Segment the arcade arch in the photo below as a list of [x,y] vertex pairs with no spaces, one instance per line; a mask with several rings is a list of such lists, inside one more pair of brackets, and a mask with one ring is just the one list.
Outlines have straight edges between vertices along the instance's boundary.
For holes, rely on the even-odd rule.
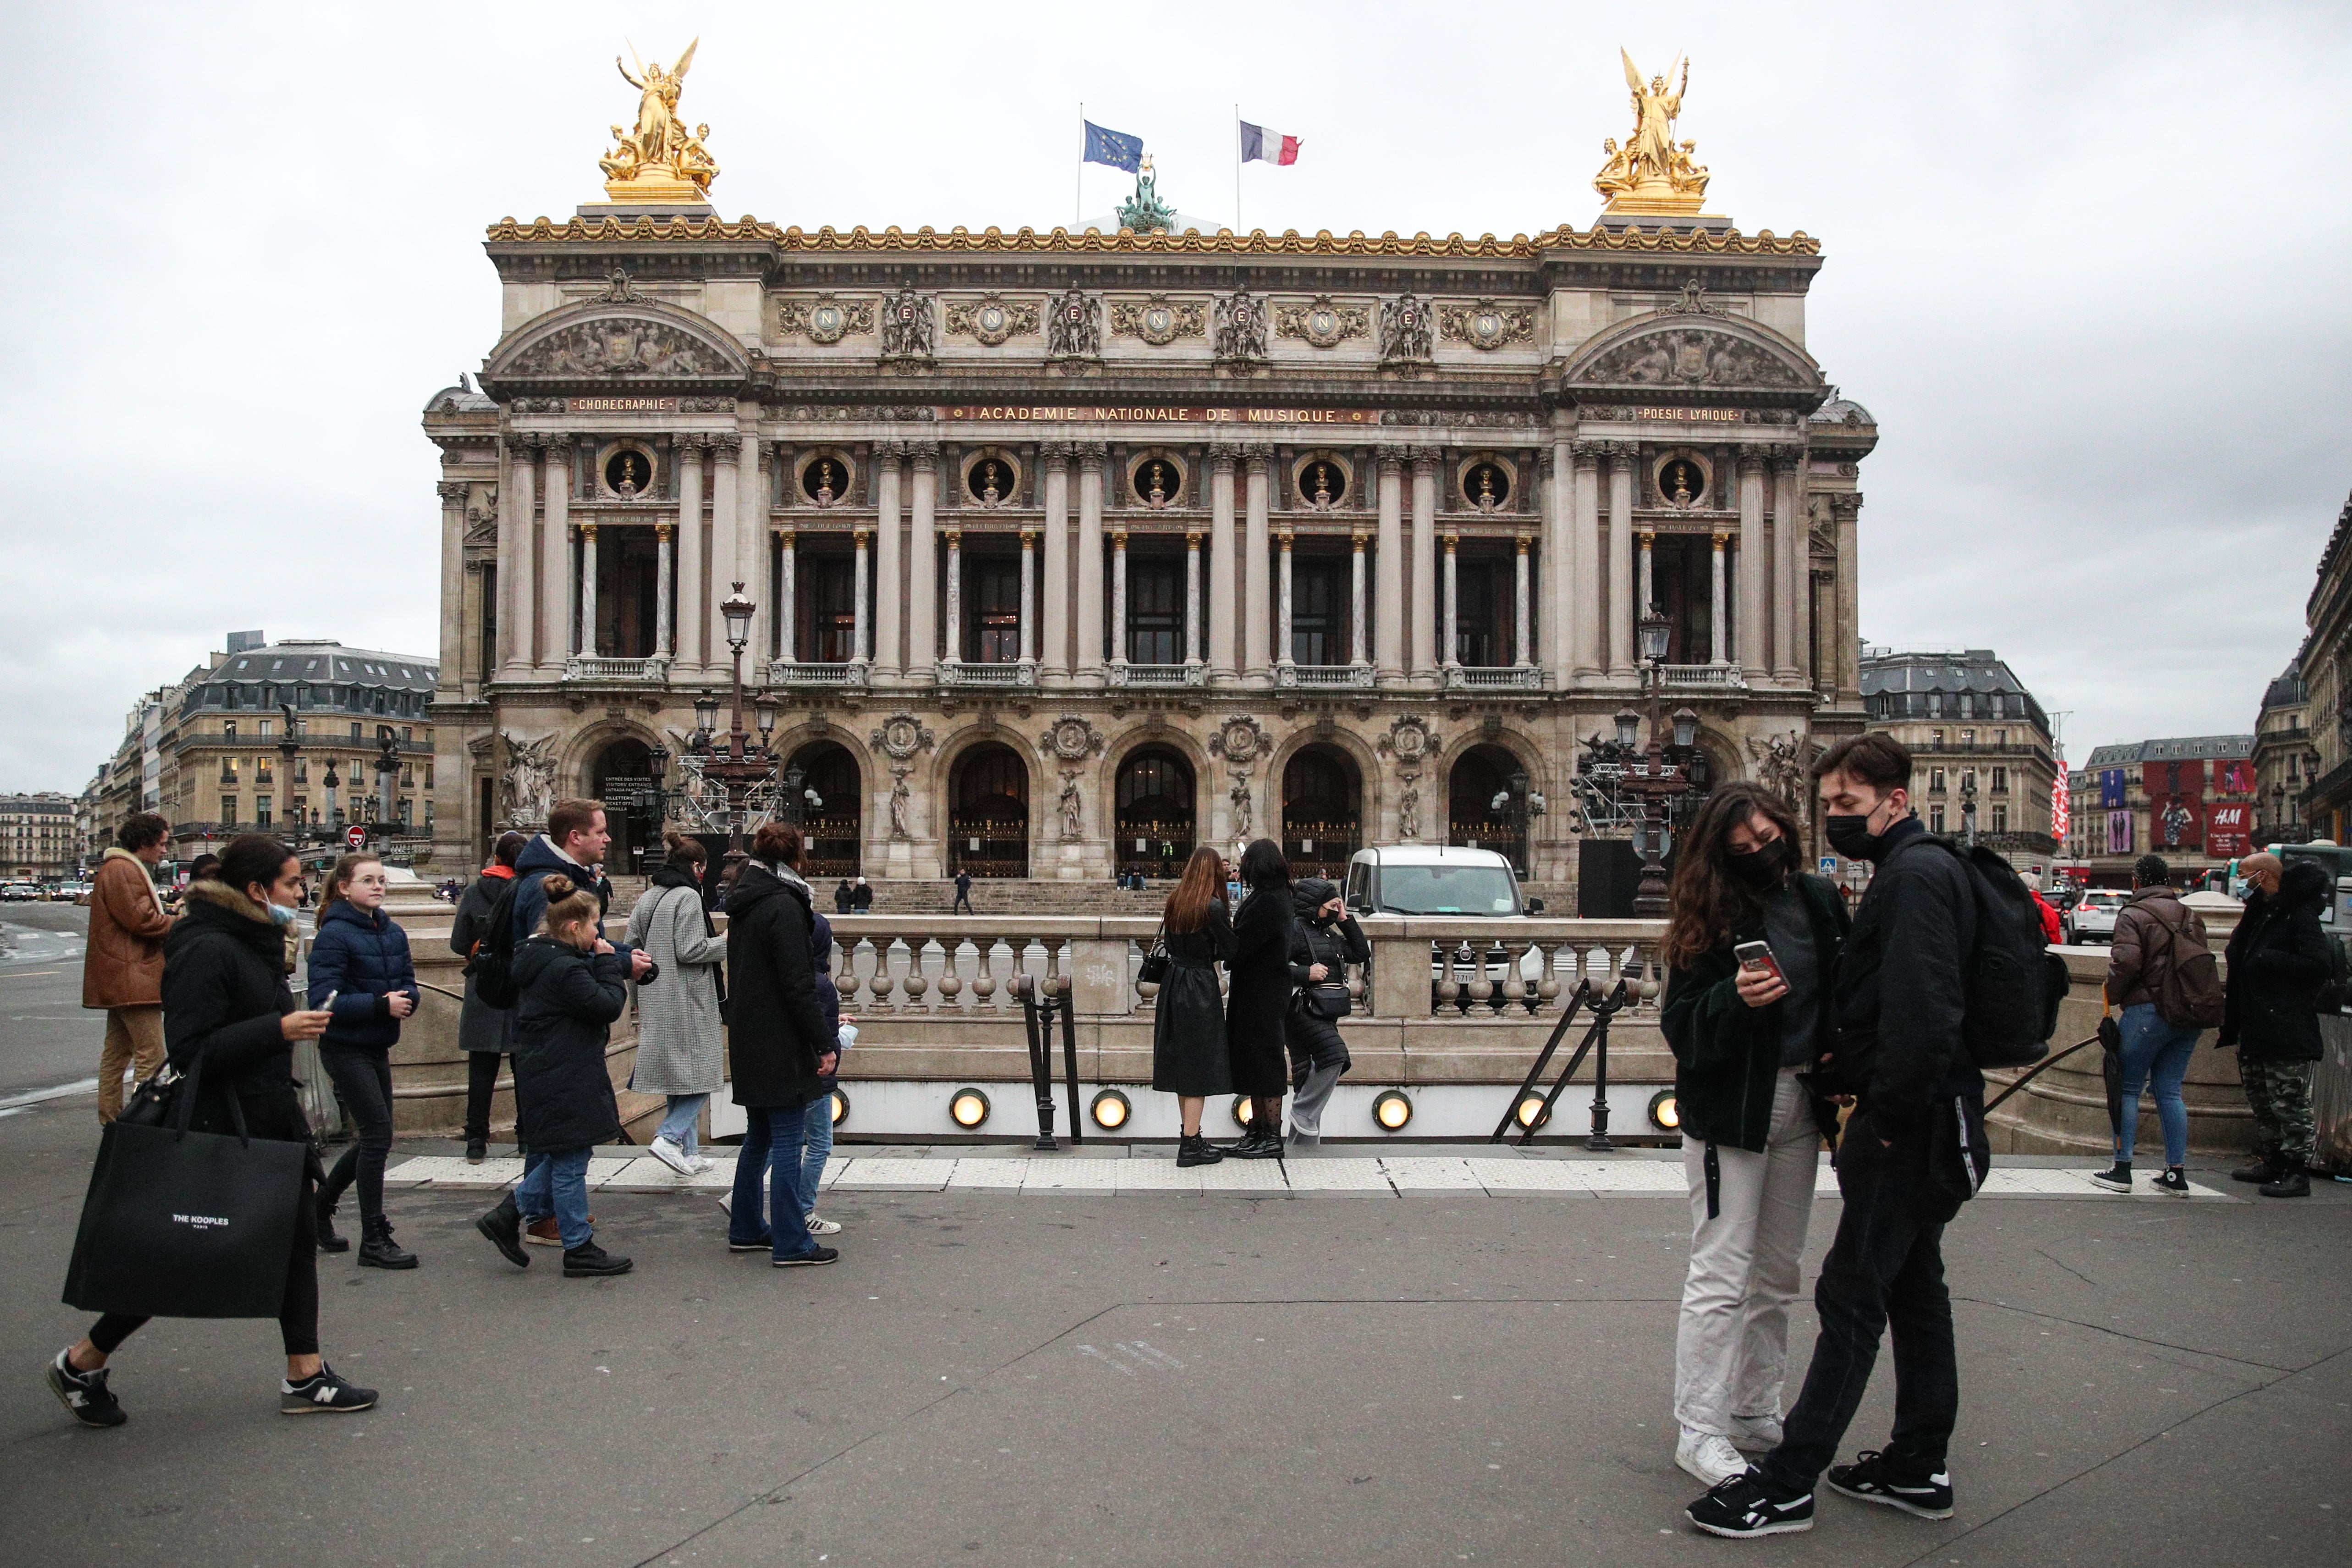
[[1026,761],[1011,747],[999,742],[982,742],[965,752],[952,763],[948,864],[950,871],[964,870],[975,878],[1025,878],[1029,873],[1031,780]]

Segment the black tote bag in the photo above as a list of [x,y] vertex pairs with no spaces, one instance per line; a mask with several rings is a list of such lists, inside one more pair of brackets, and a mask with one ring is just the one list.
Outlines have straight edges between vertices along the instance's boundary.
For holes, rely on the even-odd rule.
[[189,1131],[203,1065],[200,1057],[190,1073],[170,1085],[173,1101],[168,1122],[117,1120],[104,1128],[62,1296],[66,1304],[88,1311],[189,1318],[276,1318],[283,1299],[309,1144],[248,1137],[236,1093],[226,1096],[237,1131],[232,1136]]

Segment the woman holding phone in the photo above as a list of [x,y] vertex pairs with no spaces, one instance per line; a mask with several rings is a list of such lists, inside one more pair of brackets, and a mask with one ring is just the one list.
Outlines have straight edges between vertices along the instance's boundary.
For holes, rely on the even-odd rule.
[[1693,1240],[1676,1339],[1677,1464],[1710,1488],[1748,1468],[1739,1449],[1768,1450],[1779,1445],[1790,1304],[1796,1295],[1823,1137],[1834,1128],[1834,1109],[1803,1080],[1831,1045],[1830,990],[1850,919],[1833,885],[1798,869],[1801,827],[1780,798],[1753,783],[1731,783],[1711,794],[1683,835],[1661,957],[1669,973],[1661,1025],[1676,1058],[1676,1098],[1693,1218]]

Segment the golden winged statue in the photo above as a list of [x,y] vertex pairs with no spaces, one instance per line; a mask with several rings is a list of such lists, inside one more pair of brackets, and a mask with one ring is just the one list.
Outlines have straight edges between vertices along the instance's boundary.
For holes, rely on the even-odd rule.
[[1679,55],[1667,75],[1644,79],[1628,52],[1620,47],[1635,123],[1629,140],[1622,148],[1612,137],[1603,142],[1607,161],[1593,180],[1596,191],[1609,198],[1605,212],[1675,216],[1699,213],[1709,177],[1707,170],[1694,163],[1695,142],[1675,142],[1674,132],[1687,86],[1688,62]]
[[703,144],[709,130],[706,124],[688,133],[677,113],[684,79],[694,59],[698,39],[688,46],[674,67],[665,69],[657,61],[649,66],[638,58],[635,73],[616,56],[616,70],[641,95],[634,132],[612,126],[615,147],[600,161],[609,195],[615,203],[646,204],[702,203],[708,200],[709,185],[719,170]]

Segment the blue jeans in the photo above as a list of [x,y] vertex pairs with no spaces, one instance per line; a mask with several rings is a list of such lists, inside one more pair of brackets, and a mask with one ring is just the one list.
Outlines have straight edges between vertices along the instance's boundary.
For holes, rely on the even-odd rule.
[[740,1149],[730,1208],[730,1241],[740,1245],[769,1240],[775,1258],[804,1256],[817,1246],[806,1229],[798,1196],[800,1174],[803,1165],[807,1107],[746,1108],[747,1130]]
[[803,1217],[814,1212],[817,1193],[833,1145],[832,1094],[828,1090],[805,1109],[803,1125],[803,1152],[797,1188],[800,1207]]
[[2181,1165],[2185,1160],[2188,1121],[2181,1092],[2183,1079],[2201,1031],[2165,1022],[2152,1004],[2145,1003],[2125,1007],[2120,1017],[2121,1095],[2124,1113],[2120,1119],[2117,1159],[2126,1163],[2132,1161],[2138,1123],[2138,1100],[2144,1087],[2152,1087],[2164,1141],[2167,1167]]
[[515,1202],[526,1226],[554,1215],[564,1248],[569,1251],[588,1244],[593,1237],[589,1223],[586,1175],[593,1150],[583,1149],[556,1152],[528,1151],[523,1178],[515,1190]]
[[708,1093],[667,1096],[667,1110],[657,1130],[657,1135],[675,1142],[689,1159],[698,1153],[697,1129],[699,1114],[710,1098]]

